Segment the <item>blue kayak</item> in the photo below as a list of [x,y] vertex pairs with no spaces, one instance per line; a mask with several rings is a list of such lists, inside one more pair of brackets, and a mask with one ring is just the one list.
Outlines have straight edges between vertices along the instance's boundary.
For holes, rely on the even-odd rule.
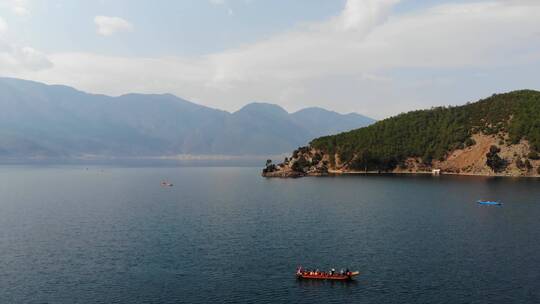
[[502,203],[495,201],[484,201],[480,200],[476,202],[479,204],[484,205],[502,205]]

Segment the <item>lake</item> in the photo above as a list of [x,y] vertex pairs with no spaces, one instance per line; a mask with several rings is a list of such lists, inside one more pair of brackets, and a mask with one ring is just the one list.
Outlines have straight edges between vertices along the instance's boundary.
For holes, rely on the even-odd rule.
[[[386,176],[382,175],[287,179],[263,179],[258,168],[224,167],[158,167],[4,166],[0,168],[0,303],[383,303],[540,303],[540,179],[442,176]],[[324,270],[347,267],[362,272],[353,283],[297,281],[294,274],[298,265]],[[504,206],[480,206],[474,202],[480,199],[500,200]],[[166,178],[174,187],[161,187],[160,182]]]

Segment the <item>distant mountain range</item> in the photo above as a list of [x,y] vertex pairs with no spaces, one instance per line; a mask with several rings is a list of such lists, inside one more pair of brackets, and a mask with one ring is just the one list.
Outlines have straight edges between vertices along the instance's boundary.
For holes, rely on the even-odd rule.
[[169,94],[128,94],[117,97],[86,93],[63,85],[48,85],[31,81],[9,78],[0,78],[0,157],[73,157],[89,155],[106,156],[157,156],[182,154],[205,155],[263,155],[284,153],[307,143],[311,138],[342,132],[372,124],[374,120],[365,116],[353,113],[345,115],[319,108],[307,108],[290,114],[277,105],[262,103],[252,103],[233,113],[202,106]]

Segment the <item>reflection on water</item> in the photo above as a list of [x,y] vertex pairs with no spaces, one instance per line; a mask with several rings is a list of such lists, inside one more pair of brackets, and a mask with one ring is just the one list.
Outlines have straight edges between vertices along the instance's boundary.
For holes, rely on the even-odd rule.
[[308,288],[329,287],[333,287],[337,286],[338,287],[349,288],[349,287],[358,285],[358,281],[356,280],[346,280],[342,281],[330,280],[312,280],[300,279],[296,279],[298,286],[302,287],[303,288]]

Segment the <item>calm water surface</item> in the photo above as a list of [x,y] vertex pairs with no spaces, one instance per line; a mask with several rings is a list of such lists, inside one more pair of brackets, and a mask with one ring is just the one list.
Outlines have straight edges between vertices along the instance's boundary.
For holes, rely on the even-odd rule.
[[[266,179],[259,177],[259,168],[210,168],[0,167],[0,303],[362,303],[540,303],[540,179],[409,176],[359,176],[292,179]],[[294,272],[297,265],[324,269],[348,267],[362,272],[355,283],[300,282],[295,280]],[[497,199],[505,204],[501,207],[475,205],[477,199]],[[160,188],[162,178],[175,184],[170,188]]]

